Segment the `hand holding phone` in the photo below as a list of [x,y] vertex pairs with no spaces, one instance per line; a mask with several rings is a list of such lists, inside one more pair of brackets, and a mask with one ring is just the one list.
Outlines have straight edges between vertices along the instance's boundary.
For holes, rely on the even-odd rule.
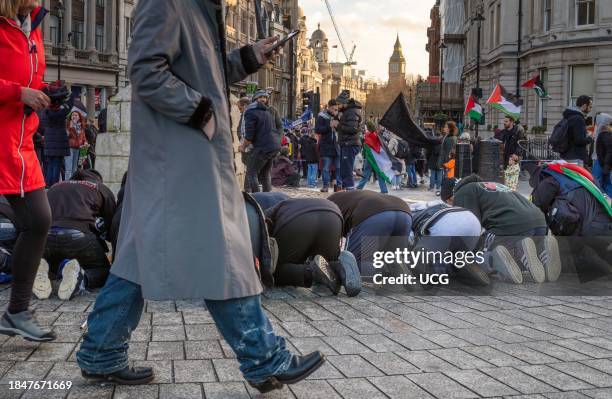
[[290,33],[284,38],[280,40],[273,46],[267,49],[264,54],[269,55],[285,45],[288,42],[299,34],[300,32],[299,30],[295,30]]

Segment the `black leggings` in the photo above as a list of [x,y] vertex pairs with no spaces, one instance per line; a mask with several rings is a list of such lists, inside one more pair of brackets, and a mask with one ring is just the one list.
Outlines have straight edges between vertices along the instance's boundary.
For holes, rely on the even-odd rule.
[[329,261],[337,261],[340,250],[340,242],[342,235],[342,220],[337,214],[327,211],[312,211],[305,214],[300,215],[284,226],[275,235],[279,250],[279,257],[275,273],[275,285],[282,286],[289,286],[310,287],[312,283],[311,276],[306,273],[306,261],[310,256],[320,255]]
[[25,194],[23,198],[19,195],[5,195],[15,214],[15,222],[18,234],[13,250],[12,259],[12,266],[13,282],[8,311],[13,314],[27,310],[29,305],[34,281],[45,247],[48,231],[51,224],[51,212],[45,189],[39,189]]

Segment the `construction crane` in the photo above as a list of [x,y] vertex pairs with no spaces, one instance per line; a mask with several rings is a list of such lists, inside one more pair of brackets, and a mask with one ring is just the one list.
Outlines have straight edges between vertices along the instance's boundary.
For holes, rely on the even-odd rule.
[[347,60],[346,65],[355,65],[358,63],[355,61],[353,61],[354,53],[355,55],[356,46],[354,43],[350,56],[342,38],[342,36],[334,16],[334,13],[330,3],[328,0],[323,0],[326,6],[333,24],[335,30],[342,49],[346,59]]

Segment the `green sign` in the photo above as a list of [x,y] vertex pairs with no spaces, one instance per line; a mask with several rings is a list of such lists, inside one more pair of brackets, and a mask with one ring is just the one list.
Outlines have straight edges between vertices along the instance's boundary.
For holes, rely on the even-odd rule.
[[258,87],[257,83],[255,82],[246,82],[246,94],[251,95],[252,95],[257,91]]

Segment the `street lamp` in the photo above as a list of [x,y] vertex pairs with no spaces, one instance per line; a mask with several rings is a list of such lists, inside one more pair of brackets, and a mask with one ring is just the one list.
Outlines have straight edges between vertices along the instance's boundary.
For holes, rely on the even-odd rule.
[[439,102],[439,110],[440,114],[443,114],[442,99],[443,101],[443,83],[444,65],[443,67],[444,59],[444,49],[448,48],[447,47],[444,43],[445,42],[441,42],[439,46],[440,52],[440,77]]
[[62,0],[58,0],[54,8],[58,18],[58,44],[57,67],[57,80],[60,81],[61,79],[61,58],[63,50],[63,29],[62,25],[65,8]]
[[[484,6],[481,1],[475,8],[475,14],[472,19],[472,23],[476,23],[477,27],[477,40],[476,71],[476,89],[478,94],[479,100],[481,96],[480,83],[480,74],[481,52],[481,32],[482,24],[485,20],[483,15],[484,11]],[[477,121],[475,129],[475,137],[477,138],[479,134],[479,129],[480,121]]]

